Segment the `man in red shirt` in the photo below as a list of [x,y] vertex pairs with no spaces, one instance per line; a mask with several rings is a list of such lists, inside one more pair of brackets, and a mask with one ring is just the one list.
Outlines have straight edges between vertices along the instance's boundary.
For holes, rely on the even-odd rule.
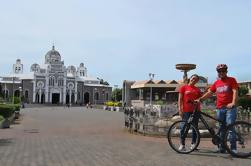
[[[207,93],[206,93],[198,100],[201,101],[211,96],[214,92],[216,94],[217,102],[216,100],[217,115],[217,119],[218,119],[224,122],[224,123],[220,125],[220,131],[223,131],[223,129],[225,125],[229,125],[235,122],[236,118],[237,111],[236,106],[238,85],[236,79],[232,77],[228,77],[227,74],[227,70],[228,68],[226,64],[219,64],[216,68],[218,75],[219,79],[215,81],[213,85],[210,88]],[[231,142],[231,149],[236,152],[236,149],[235,132],[233,130],[231,137],[230,144]],[[219,151],[222,153],[226,152],[225,151],[224,145],[221,143],[219,146]],[[220,132],[220,136],[223,140],[223,132]]]
[[[179,97],[178,104],[179,114],[182,118],[184,120],[188,120],[189,118],[193,113],[195,109],[194,107],[195,107],[193,103],[192,102],[199,98],[202,95],[200,89],[194,85],[199,81],[199,76],[195,74],[191,76],[188,84],[181,87],[179,91]],[[189,148],[193,149],[195,145],[196,139],[196,134],[194,130],[193,129],[191,147]],[[185,145],[185,139],[184,141],[181,137],[180,144],[179,150],[185,151],[186,150]],[[194,126],[198,127],[198,118],[195,118],[194,121]],[[181,129],[181,136],[184,132],[184,124],[182,124]]]

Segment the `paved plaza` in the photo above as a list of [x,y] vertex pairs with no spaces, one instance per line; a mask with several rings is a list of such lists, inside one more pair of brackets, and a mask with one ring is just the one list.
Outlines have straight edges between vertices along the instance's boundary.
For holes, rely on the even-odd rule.
[[202,142],[200,151],[185,155],[177,154],[168,146],[166,138],[157,138],[131,134],[125,131],[124,126],[124,115],[120,112],[113,112],[101,110],[87,109],[83,107],[74,107],[70,108],[58,107],[36,107],[34,108],[27,108],[21,111],[22,116],[19,121],[12,125],[10,129],[0,129],[0,166],[161,166],[168,165],[173,166],[184,165],[188,166],[205,165],[225,165],[229,166],[236,165],[246,166],[251,165],[251,159],[243,159],[233,158],[227,154],[217,154],[212,152],[213,146],[206,141]]

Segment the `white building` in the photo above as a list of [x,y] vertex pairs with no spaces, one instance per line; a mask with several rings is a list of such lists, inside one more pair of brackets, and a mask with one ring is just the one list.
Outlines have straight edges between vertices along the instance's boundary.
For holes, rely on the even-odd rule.
[[30,69],[30,73],[23,73],[23,65],[20,59],[17,59],[15,64],[13,66],[13,70],[11,74],[7,75],[1,77],[0,81],[5,99],[9,98],[11,96],[20,96],[20,92],[26,102],[31,103],[38,103],[65,104],[70,103],[87,104],[85,103],[101,104],[111,99],[112,88],[107,85],[102,84],[99,79],[88,76],[87,72],[87,68],[85,67],[84,63],[80,63],[79,67],[70,66],[66,67],[61,59],[61,56],[59,52],[55,50],[54,45],[51,50],[47,52],[45,56],[45,60],[44,64],[40,65],[36,63],[32,64]]

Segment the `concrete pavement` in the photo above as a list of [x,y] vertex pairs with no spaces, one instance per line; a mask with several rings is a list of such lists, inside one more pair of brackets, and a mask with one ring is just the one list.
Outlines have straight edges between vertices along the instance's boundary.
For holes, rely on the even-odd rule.
[[27,108],[21,111],[21,120],[16,124],[12,125],[10,129],[0,129],[0,166],[153,166],[176,165],[196,166],[199,165],[225,165],[229,166],[236,165],[246,166],[251,165],[251,159],[243,159],[233,158],[226,154],[218,154],[212,153],[212,146],[207,143],[202,141],[200,148],[203,150],[186,155],[177,154],[169,147],[166,138],[156,138],[138,135],[130,134],[123,129],[124,121],[124,115],[120,112],[112,112],[101,110],[88,109],[81,107],[63,108],[65,107],[41,107],[39,108]]

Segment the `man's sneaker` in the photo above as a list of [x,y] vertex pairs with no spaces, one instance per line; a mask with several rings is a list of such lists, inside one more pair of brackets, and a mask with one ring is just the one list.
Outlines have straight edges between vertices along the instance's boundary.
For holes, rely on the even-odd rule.
[[190,148],[191,150],[195,148],[195,144],[191,144]]
[[[190,148],[191,150],[194,149],[194,150],[199,150],[199,148],[195,148],[196,145],[195,144],[191,144]],[[194,148],[195,148],[195,149]]]
[[236,149],[232,150],[233,153],[237,154],[238,153]]
[[226,150],[217,148],[214,152],[215,153],[226,153]]
[[180,145],[178,149],[180,151],[186,151],[185,145]]

